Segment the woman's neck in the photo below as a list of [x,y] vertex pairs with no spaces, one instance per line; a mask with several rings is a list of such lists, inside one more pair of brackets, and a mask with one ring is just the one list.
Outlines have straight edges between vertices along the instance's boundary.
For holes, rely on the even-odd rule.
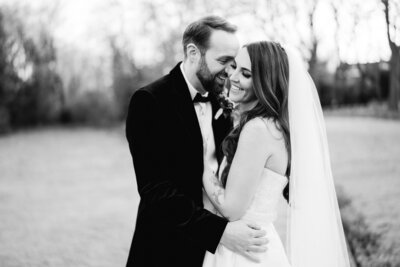
[[255,100],[251,102],[242,103],[238,104],[236,109],[234,112],[233,117],[235,127],[238,123],[239,123],[240,119],[243,114],[244,113],[254,108],[257,104],[257,100]]
[[257,104],[257,100],[254,100],[254,101],[243,103],[238,104],[238,108],[237,109],[239,114],[242,115],[243,113],[248,111],[254,108]]

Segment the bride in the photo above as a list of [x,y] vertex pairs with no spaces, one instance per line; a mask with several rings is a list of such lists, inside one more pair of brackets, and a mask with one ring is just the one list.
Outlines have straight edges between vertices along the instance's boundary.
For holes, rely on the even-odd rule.
[[[203,267],[238,267],[255,266],[288,267],[350,267],[348,255],[330,167],[329,154],[322,111],[314,84],[295,50],[282,48],[278,43],[263,41],[246,45],[239,52],[228,73],[230,77],[230,85],[229,98],[238,104],[239,122],[223,142],[224,158],[217,177],[210,172],[204,176],[203,184],[206,195],[203,202],[206,208],[232,221],[242,219],[257,222],[267,231],[268,245],[267,251],[257,254],[259,261],[255,262],[233,252],[220,244],[214,255],[207,252],[203,263]],[[277,203],[283,191],[289,203],[287,254],[273,225],[276,215]]]

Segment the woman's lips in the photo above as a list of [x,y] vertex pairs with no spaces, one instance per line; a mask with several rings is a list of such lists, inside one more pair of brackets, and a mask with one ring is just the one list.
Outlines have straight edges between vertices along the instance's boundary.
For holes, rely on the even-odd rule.
[[231,87],[230,92],[237,93],[241,93],[239,92],[245,91],[243,89],[235,85],[231,84]]

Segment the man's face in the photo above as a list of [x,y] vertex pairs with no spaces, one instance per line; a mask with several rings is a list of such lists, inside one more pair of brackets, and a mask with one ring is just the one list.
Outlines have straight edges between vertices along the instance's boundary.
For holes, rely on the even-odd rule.
[[219,93],[223,90],[225,81],[227,77],[226,68],[234,59],[239,49],[239,42],[235,34],[226,32],[221,30],[216,30],[211,33],[208,50],[201,56],[196,73],[196,75],[206,91]]

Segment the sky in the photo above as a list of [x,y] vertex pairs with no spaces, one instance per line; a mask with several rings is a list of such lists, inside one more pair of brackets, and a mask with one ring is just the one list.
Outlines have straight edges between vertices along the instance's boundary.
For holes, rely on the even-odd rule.
[[[50,23],[49,27],[53,30],[56,41],[59,47],[73,46],[94,55],[101,55],[107,53],[108,45],[106,38],[111,35],[118,37],[124,35],[128,46],[131,46],[135,57],[140,63],[147,64],[152,62],[157,55],[156,47],[157,41],[143,35],[143,30],[140,23],[143,19],[141,7],[143,0],[60,0],[59,10],[57,14]],[[372,9],[369,19],[359,25],[354,33],[351,26],[341,28],[340,37],[341,59],[350,63],[361,62],[375,62],[381,60],[389,60],[390,54],[386,34],[384,19],[381,11],[374,6],[368,6],[372,1],[364,1],[360,8]],[[329,6],[325,0],[320,0],[318,15],[315,19],[318,35],[320,39],[320,49],[319,54],[320,58],[330,61],[334,64],[338,60],[334,57],[335,47],[332,33],[335,29],[334,21]],[[254,26],[251,15],[244,14],[233,17],[229,19],[239,26],[238,37],[243,44],[248,42],[267,38],[265,34]],[[54,5],[55,0],[0,0],[0,5],[27,5],[40,15],[41,8]],[[351,25],[354,18],[348,15],[343,15],[339,18],[343,25]],[[307,28],[299,28],[302,33],[307,34]],[[349,1],[342,3],[344,9],[351,9],[345,5]],[[290,30],[285,33],[291,41]],[[174,23],[173,18],[164,23]],[[169,7],[173,9],[173,1]]]

